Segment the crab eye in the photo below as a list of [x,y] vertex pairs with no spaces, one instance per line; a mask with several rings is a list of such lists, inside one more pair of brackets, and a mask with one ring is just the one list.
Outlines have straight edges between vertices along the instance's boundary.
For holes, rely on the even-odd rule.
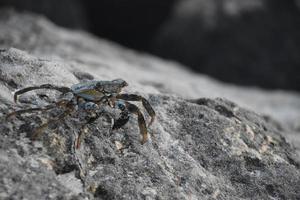
[[121,86],[121,87],[125,87],[128,86],[128,83],[122,79],[116,79],[111,82],[113,82]]
[[125,102],[121,101],[119,101],[118,100],[117,105],[120,110],[124,110],[125,108]]

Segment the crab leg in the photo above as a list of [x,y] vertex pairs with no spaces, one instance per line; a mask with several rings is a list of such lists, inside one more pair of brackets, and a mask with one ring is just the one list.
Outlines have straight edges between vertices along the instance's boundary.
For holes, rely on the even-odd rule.
[[[81,143],[83,136],[85,132],[85,129],[87,125],[92,123],[96,121],[99,117],[105,115],[111,119],[111,120],[113,119],[109,114],[104,112],[105,111],[100,111],[100,112],[93,112],[94,116],[90,117],[86,123],[82,125],[78,134],[78,138],[76,139],[75,144],[76,149],[80,148]],[[91,102],[86,102],[82,103],[81,107],[84,111],[88,112],[97,111],[97,108],[99,110],[99,106],[101,103],[101,101],[95,103]],[[113,122],[110,123],[113,124]]]
[[7,113],[6,119],[10,118],[11,117],[16,115],[20,115],[26,113],[36,112],[41,111],[45,111],[55,108],[59,106],[65,106],[68,101],[64,100],[60,100],[62,101],[55,102],[55,104],[48,105],[44,107],[40,108],[32,108],[20,110],[15,111],[8,114]]
[[[92,123],[96,121],[101,115],[102,117],[102,114],[97,114],[96,116],[91,118],[84,124],[82,126],[78,134],[78,137],[75,142],[76,146],[75,144],[76,149],[79,149],[80,148],[82,139],[85,132],[84,132],[87,125]],[[112,119],[111,116],[108,115],[109,118]]]
[[41,111],[45,111],[49,110],[56,107],[54,106],[56,105],[50,105],[40,108],[34,108],[19,110],[12,112],[8,114],[7,113],[6,119],[8,119],[13,116],[18,115],[20,115],[24,113],[28,113]]
[[33,90],[42,89],[49,89],[56,90],[63,93],[66,93],[71,91],[70,88],[66,87],[62,87],[56,86],[49,84],[42,84],[44,85],[36,86],[29,87],[16,91],[14,95],[14,101],[17,102],[17,100],[18,96],[25,93]]
[[128,101],[141,101],[143,105],[150,116],[151,118],[150,124],[149,122],[148,126],[150,126],[153,122],[154,120],[156,115],[155,112],[149,102],[143,97],[138,95],[132,94],[120,94],[115,97],[118,99],[122,99]]
[[129,111],[130,112],[136,115],[137,115],[138,119],[138,123],[140,131],[141,136],[142,134],[142,139],[141,143],[143,144],[148,140],[148,136],[145,120],[141,112],[137,106],[133,104],[127,103],[127,107]]
[[118,129],[125,125],[129,120],[129,118],[128,114],[129,114],[127,109],[123,111],[122,111],[119,118],[115,121],[112,129],[114,129],[112,130]]
[[73,109],[68,109],[56,118],[52,119],[45,123],[41,125],[41,126],[34,130],[33,135],[31,137],[32,140],[35,140],[44,130],[46,128],[51,124],[61,121],[63,119],[73,111]]
[[127,106],[125,102],[122,100],[117,100],[115,103],[116,106],[122,111],[119,118],[115,121],[112,129],[115,130],[113,129],[118,129],[125,125],[129,120],[129,112],[126,106]]
[[96,121],[101,115],[98,114],[94,117],[89,118],[89,120],[84,124],[82,126],[79,132],[78,137],[76,141],[76,149],[79,149],[81,144],[82,139],[84,134],[84,130],[88,124],[90,124]]

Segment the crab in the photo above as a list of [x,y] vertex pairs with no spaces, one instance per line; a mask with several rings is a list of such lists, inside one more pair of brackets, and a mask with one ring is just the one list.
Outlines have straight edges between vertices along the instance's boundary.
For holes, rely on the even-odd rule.
[[[34,140],[51,124],[57,123],[63,120],[68,116],[75,112],[81,112],[88,113],[88,118],[81,128],[76,141],[76,148],[79,148],[86,126],[96,121],[99,117],[103,115],[103,111],[101,108],[108,105],[113,108],[121,110],[120,111],[119,119],[113,120],[112,130],[118,129],[125,125],[129,120],[130,113],[136,115],[138,120],[139,130],[142,137],[141,142],[143,144],[147,142],[148,138],[148,133],[147,126],[149,127],[153,123],[156,114],[149,102],[142,96],[134,94],[121,93],[121,91],[124,87],[128,86],[127,82],[121,79],[117,79],[110,81],[105,81],[91,80],[72,85],[71,87],[63,87],[50,84],[45,84],[37,86],[27,87],[17,91],[14,94],[14,101],[18,102],[18,96],[32,90],[43,89],[55,90],[62,93],[60,99],[43,107],[38,107],[19,110],[12,112],[7,115],[7,119],[13,116],[20,115],[26,113],[43,112],[58,108],[62,109],[60,114],[54,118],[50,119],[34,130],[34,131],[31,137]],[[139,108],[128,101],[140,101],[150,117],[150,122],[146,125],[145,119]]]

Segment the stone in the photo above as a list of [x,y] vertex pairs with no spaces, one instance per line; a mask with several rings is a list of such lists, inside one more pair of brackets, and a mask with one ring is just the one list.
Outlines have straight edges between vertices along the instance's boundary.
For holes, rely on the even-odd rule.
[[[206,76],[193,74],[179,64],[129,50],[114,43],[96,38],[87,33],[63,29],[36,15],[19,13],[2,9],[0,20],[0,114],[0,198],[15,199],[206,199],[300,199],[300,158],[295,149],[284,137],[292,132],[297,137],[298,131],[295,125],[299,116],[299,94],[287,92],[270,92],[248,88],[222,84]],[[29,138],[33,131],[50,117],[47,112],[28,114],[6,119],[6,115],[13,110],[44,105],[57,98],[59,94],[48,90],[39,90],[22,95],[18,104],[13,103],[13,92],[24,87],[46,83],[70,87],[72,84],[93,79],[110,80],[122,77],[130,85],[122,92],[143,95],[155,109],[157,118],[149,128],[149,140],[141,146],[138,124],[134,115],[126,126],[112,132],[105,119],[101,118],[87,127],[86,134],[78,150],[74,146],[80,126],[75,115],[48,127],[35,142]],[[145,113],[147,122],[150,117]],[[143,112],[142,106],[136,102]]]

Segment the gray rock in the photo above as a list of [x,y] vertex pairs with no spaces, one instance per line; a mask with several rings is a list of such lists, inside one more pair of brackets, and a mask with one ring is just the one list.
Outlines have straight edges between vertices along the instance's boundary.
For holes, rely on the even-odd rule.
[[[142,55],[106,41],[94,38],[87,33],[70,31],[55,26],[39,16],[19,14],[9,11],[1,11],[0,26],[0,108],[1,112],[0,134],[0,199],[242,199],[300,199],[300,160],[294,149],[283,136],[289,132],[297,133],[295,125],[299,116],[299,95],[285,92],[268,93],[254,89],[241,88],[220,84],[207,77],[192,74],[176,63],[163,61],[148,55]],[[110,133],[110,126],[103,117],[88,126],[88,130],[79,150],[73,147],[80,125],[75,115],[49,127],[35,142],[28,138],[34,129],[49,118],[49,113],[29,114],[5,120],[5,115],[15,109],[30,107],[29,102],[36,106],[42,106],[57,98],[57,93],[41,90],[24,95],[20,98],[21,104],[13,104],[13,92],[23,87],[47,83],[66,86],[91,79],[110,80],[121,77],[130,84],[123,92],[139,94],[147,98],[157,114],[156,122],[149,128],[150,138],[146,144],[141,145],[137,122],[134,117],[123,127]],[[260,115],[223,98],[211,98],[217,96],[226,97],[242,105],[273,116],[269,117]],[[281,125],[288,121],[290,125]]]

